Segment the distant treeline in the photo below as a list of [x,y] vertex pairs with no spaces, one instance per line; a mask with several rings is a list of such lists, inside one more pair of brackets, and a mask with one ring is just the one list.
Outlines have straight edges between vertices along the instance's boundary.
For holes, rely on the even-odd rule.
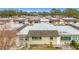
[[63,11],[62,11],[59,9],[53,8],[51,11],[47,12],[30,12],[19,10],[0,10],[0,16],[2,17],[6,17],[19,16],[25,15],[28,16],[39,16],[37,15],[42,16],[49,16],[58,15],[63,16],[72,17],[79,18],[79,10],[78,10],[74,8],[68,8]]

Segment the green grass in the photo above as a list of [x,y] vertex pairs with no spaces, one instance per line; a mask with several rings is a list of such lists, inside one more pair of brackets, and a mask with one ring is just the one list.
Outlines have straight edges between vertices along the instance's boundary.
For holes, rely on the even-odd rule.
[[18,48],[15,50],[61,50],[63,48],[59,48],[51,47],[34,47],[29,49],[25,48]]
[[37,48],[32,48],[28,50],[61,50],[63,48],[56,48],[54,47],[50,48],[46,47],[48,48],[41,47],[39,48],[35,47]]

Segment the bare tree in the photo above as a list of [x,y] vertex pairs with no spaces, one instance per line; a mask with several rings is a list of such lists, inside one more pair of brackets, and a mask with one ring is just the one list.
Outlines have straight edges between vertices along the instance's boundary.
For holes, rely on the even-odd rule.
[[15,41],[16,35],[16,31],[10,29],[4,26],[4,28],[1,27],[0,32],[0,49],[3,50],[7,50],[16,45],[15,44],[16,39]]

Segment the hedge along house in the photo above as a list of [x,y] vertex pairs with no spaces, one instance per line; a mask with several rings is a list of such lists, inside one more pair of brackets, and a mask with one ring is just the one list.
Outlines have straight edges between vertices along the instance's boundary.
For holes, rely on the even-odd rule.
[[29,18],[28,21],[29,24],[39,23],[40,22],[40,18]]
[[[66,45],[71,44],[69,43],[73,40],[78,40],[79,38],[79,31],[76,29],[70,26],[55,26],[49,23],[38,23],[36,24],[32,25],[34,26],[28,26],[23,29],[19,32],[18,31],[17,35],[22,37],[20,38],[23,39],[24,42],[26,38],[27,39],[29,40],[27,42],[29,46],[32,45],[45,45],[43,44],[49,45],[51,41],[52,43],[55,47],[63,46],[61,45]],[[28,38],[23,37],[25,36],[28,36]],[[18,38],[19,40],[21,39],[19,38]]]

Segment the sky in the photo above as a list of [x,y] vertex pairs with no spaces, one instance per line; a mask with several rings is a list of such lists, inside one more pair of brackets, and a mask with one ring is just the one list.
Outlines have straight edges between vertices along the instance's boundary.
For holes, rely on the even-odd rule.
[[[0,10],[20,10],[30,12],[44,12],[42,11],[48,12],[52,9],[54,8],[0,8]],[[67,8],[56,8],[59,9],[62,11],[66,9]],[[79,8],[75,8],[78,10],[79,10]]]

